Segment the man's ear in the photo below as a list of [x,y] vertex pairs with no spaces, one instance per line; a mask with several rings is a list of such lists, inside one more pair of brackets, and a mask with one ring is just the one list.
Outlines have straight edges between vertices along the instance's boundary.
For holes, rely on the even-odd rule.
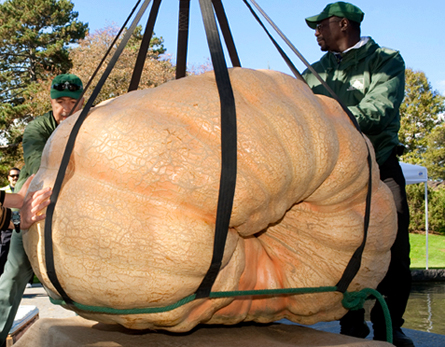
[[346,18],[342,18],[339,24],[340,24],[340,29],[343,31],[345,31],[349,29],[350,27],[350,23],[348,19]]

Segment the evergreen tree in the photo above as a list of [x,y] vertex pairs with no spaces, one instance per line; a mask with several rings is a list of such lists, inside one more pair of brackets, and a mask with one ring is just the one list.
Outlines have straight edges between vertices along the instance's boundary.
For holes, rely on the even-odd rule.
[[[55,75],[66,72],[71,68],[68,45],[75,43],[80,39],[84,37],[87,31],[87,25],[77,21],[78,13],[73,11],[74,6],[70,0],[7,0],[0,4],[0,145],[2,166],[8,167],[17,163],[21,155],[19,146],[24,128],[33,117],[40,115],[34,113],[28,102],[32,97],[30,90]],[[4,167],[0,167],[1,172]]]

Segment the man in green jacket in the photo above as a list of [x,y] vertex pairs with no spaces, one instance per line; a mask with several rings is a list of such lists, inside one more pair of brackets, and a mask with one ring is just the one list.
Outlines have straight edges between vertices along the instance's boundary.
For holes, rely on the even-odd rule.
[[[53,132],[60,123],[67,118],[78,99],[82,95],[83,87],[81,80],[77,76],[70,74],[63,74],[57,76],[53,79],[50,93],[52,110],[37,118],[28,124],[25,130],[22,143],[23,147],[25,165],[21,171],[17,186],[19,189],[29,176],[37,172],[39,168],[42,154],[45,144]],[[77,108],[73,113],[81,108],[83,104],[83,100],[80,101]]]
[[[402,332],[403,317],[411,287],[411,278],[409,253],[410,249],[408,232],[409,220],[409,213],[405,189],[405,180],[397,158],[399,146],[398,133],[400,126],[399,108],[404,97],[405,64],[399,52],[381,47],[369,37],[361,37],[360,27],[364,14],[359,8],[349,3],[337,2],[327,5],[320,14],[305,19],[310,28],[315,29],[315,35],[321,50],[327,52],[320,60],[311,66],[315,70],[356,118],[362,131],[372,142],[379,167],[381,180],[387,184],[393,194],[397,209],[398,221],[398,228],[395,242],[391,249],[391,260],[387,274],[377,289],[385,296],[391,316],[393,328],[393,342],[395,346],[414,347],[413,341]],[[365,338],[369,333],[369,329],[364,319],[364,310],[349,311],[340,321],[342,334]],[[375,340],[386,340],[385,322],[380,306],[376,304],[371,313]],[[315,94],[331,95],[311,70],[307,69],[302,75]]]
[[[37,172],[40,166],[41,156],[46,143],[49,138],[58,125],[69,116],[71,111],[82,94],[83,90],[83,85],[81,81],[77,76],[70,74],[63,74],[57,76],[53,79],[50,92],[52,111],[48,112],[42,116],[38,117],[27,125],[23,137],[23,145],[25,165],[21,171],[19,179],[16,185],[18,191],[26,181],[28,177]],[[23,247],[22,234],[14,232],[11,239],[11,243],[7,261],[4,272],[0,278],[0,347],[4,344],[15,317],[27,283],[32,273],[32,268]],[[83,98],[81,99],[73,113],[81,108],[83,104]]]

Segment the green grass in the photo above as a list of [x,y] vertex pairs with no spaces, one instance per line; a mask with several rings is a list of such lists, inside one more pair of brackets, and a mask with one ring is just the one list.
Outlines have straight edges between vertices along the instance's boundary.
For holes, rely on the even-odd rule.
[[[445,235],[436,235],[428,234],[428,268],[445,268]],[[411,268],[425,269],[426,265],[426,234],[409,234],[410,238],[411,250],[410,254],[411,260]]]

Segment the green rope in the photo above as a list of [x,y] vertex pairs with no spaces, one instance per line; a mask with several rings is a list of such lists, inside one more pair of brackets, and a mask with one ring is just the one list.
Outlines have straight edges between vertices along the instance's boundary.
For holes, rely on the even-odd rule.
[[[287,295],[311,293],[330,292],[334,292],[338,289],[335,287],[319,287],[315,288],[300,288],[278,289],[267,289],[261,290],[239,291],[211,292],[209,298],[240,297],[241,296],[258,296]],[[106,307],[102,307],[85,305],[75,302],[70,306],[86,311],[100,313],[124,315],[131,314],[146,314],[166,312],[173,310],[194,300],[197,295],[193,294],[173,304],[162,307],[125,309],[117,309]],[[69,306],[64,300],[58,300],[50,297],[50,300],[53,304]]]
[[[54,299],[50,297],[50,301],[56,305],[73,306],[78,309],[89,312],[120,315],[161,313],[173,310],[182,306],[195,300],[197,295],[193,294],[180,300],[173,304],[161,307],[125,309],[117,309],[106,307],[102,307],[85,305],[75,302],[71,305],[69,305],[63,300]],[[209,298],[242,297],[243,296],[266,296],[289,295],[316,293],[334,292],[338,291],[336,286],[328,287],[291,288],[279,289],[268,289],[258,290],[236,291],[210,292]],[[392,343],[392,325],[388,307],[382,295],[376,290],[369,288],[365,288],[358,292],[347,292],[343,293],[342,305],[349,310],[357,310],[362,308],[366,300],[369,296],[375,297],[381,306],[385,317],[387,341]]]
[[352,310],[357,310],[363,308],[364,302],[370,295],[377,299],[382,308],[385,320],[386,332],[386,336],[387,342],[392,343],[393,337],[392,327],[392,323],[389,310],[385,300],[381,294],[377,291],[373,289],[369,288],[365,288],[358,292],[345,292],[342,302],[343,306],[347,309]]
[[345,292],[344,295],[342,302],[343,307],[349,310],[355,311],[356,310],[362,309],[366,300],[369,295],[365,290],[362,290],[358,292]]
[[141,314],[161,313],[173,310],[190,302],[195,299],[195,294],[194,294],[182,299],[175,303],[167,306],[162,307],[144,308],[122,309],[116,309],[108,307],[102,307],[85,305],[75,302],[71,305],[68,305],[64,300],[60,300],[54,299],[50,297],[50,302],[56,305],[73,306],[78,309],[85,311],[97,313],[113,314],[118,315]]

